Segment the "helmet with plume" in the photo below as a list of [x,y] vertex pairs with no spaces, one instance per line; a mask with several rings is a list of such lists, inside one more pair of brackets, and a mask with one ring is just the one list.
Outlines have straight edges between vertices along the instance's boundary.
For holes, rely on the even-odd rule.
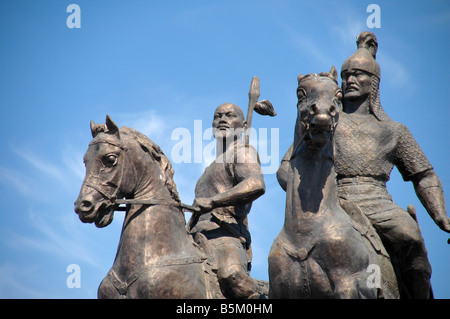
[[346,60],[344,62],[341,69],[341,77],[343,72],[348,72],[352,70],[361,70],[370,74],[372,78],[372,87],[370,97],[370,110],[379,121],[391,121],[390,117],[386,114],[381,105],[379,97],[380,67],[376,60],[376,55],[378,48],[378,42],[376,36],[371,32],[366,31],[359,34],[356,41],[357,46],[357,50]]

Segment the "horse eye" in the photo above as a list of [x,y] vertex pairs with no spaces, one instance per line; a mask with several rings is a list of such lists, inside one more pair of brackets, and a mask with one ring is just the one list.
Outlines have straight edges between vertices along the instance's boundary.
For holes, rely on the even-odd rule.
[[336,97],[340,103],[341,99],[342,101],[343,96],[342,91],[338,91],[336,94]]
[[104,162],[105,166],[110,167],[115,166],[117,164],[118,158],[117,156],[113,154],[109,154],[104,158]]
[[297,93],[298,101],[299,101],[303,100],[306,96],[306,91],[302,88],[298,88]]

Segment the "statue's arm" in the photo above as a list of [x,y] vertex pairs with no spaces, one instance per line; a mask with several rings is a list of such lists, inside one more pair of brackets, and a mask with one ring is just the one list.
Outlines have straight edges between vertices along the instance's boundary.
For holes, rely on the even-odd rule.
[[235,186],[225,192],[219,193],[209,198],[196,198],[194,201],[194,206],[198,206],[203,211],[208,211],[217,207],[229,206],[234,205],[251,203],[252,202],[265,193],[265,183],[257,153],[255,149],[251,146],[248,148],[241,147],[238,151],[238,159],[232,166],[234,178],[237,183]]
[[417,195],[423,205],[431,217],[440,228],[446,232],[450,232],[450,221],[447,215],[446,207],[442,184],[427,158],[407,127],[402,124],[398,124],[399,136],[396,159],[396,165],[403,177],[405,181],[412,180]]
[[443,230],[450,233],[450,218],[448,217],[446,207],[442,184],[440,180],[432,168],[423,174],[419,174],[412,179],[416,193],[422,204],[436,224]]
[[285,192],[287,187],[287,182],[289,170],[289,165],[290,159],[292,155],[293,149],[293,143],[283,157],[279,168],[277,172],[277,179],[280,185]]
[[265,193],[265,184],[257,152],[252,146],[241,146],[237,151],[237,159],[232,167],[235,181],[238,183],[227,191],[218,194],[213,197],[214,207],[226,206],[233,205],[250,203]]
[[213,207],[229,206],[233,205],[244,204],[252,202],[265,193],[265,185],[263,177],[258,175],[252,175],[247,177],[240,182],[232,188],[225,192],[217,194],[211,198],[213,203]]

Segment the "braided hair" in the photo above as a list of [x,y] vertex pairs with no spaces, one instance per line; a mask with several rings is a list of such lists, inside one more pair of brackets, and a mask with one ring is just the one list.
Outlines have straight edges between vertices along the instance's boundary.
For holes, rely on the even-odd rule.
[[[380,76],[378,67],[378,74],[372,74],[371,77],[372,78],[369,105],[370,110],[375,116],[378,120],[383,121],[392,121],[390,117],[386,113],[382,107],[380,102],[379,91]],[[357,47],[359,49],[363,48],[369,51],[375,61],[376,59],[376,54],[378,50],[378,42],[376,36],[371,32],[366,31],[359,34],[356,41]]]
[[370,96],[369,105],[370,110],[375,116],[378,120],[383,121],[392,121],[391,119],[386,113],[382,107],[380,102],[379,91],[379,82],[380,82],[379,78],[372,74],[371,79],[372,79]]

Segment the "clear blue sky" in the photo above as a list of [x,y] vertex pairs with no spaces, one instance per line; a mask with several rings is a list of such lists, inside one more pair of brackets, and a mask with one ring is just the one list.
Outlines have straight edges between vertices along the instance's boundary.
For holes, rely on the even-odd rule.
[[[270,99],[279,115],[273,118],[254,115],[253,127],[267,129],[269,144],[276,148],[270,159],[279,161],[293,140],[293,130],[296,114],[296,77],[300,74],[328,71],[334,64],[339,71],[344,60],[354,52],[356,34],[368,29],[366,7],[374,1],[301,1],[295,0],[257,1],[20,1],[0,2],[0,147],[0,187],[2,198],[0,233],[0,298],[95,298],[97,287],[113,263],[124,214],[118,211],[111,225],[103,229],[80,222],[72,208],[84,176],[83,155],[91,139],[89,121],[103,122],[108,113],[119,126],[126,125],[138,129],[158,144],[169,157],[177,141],[170,139],[175,128],[186,128],[194,136],[194,120],[201,121],[203,131],[210,127],[214,108],[225,101],[240,105],[246,113],[250,80],[255,74],[260,78],[261,99]],[[372,29],[379,41],[378,61],[381,67],[381,104],[392,118],[407,125],[435,168],[450,203],[449,140],[450,2],[434,1],[376,1],[381,9],[381,29]],[[446,244],[449,237],[434,224],[416,197],[411,183],[404,183],[395,168],[388,186],[395,201],[403,207],[410,203],[415,205],[433,270],[432,282],[436,298],[450,298],[450,245]],[[266,173],[266,193],[254,203],[249,219],[253,242],[253,277],[267,280],[267,258],[270,246],[284,223],[285,194],[278,185],[274,173]],[[173,163],[178,190],[184,203],[193,203],[195,182],[206,167],[204,163]],[[73,2],[81,7],[81,29],[68,29],[66,7]],[[81,288],[68,289],[66,268],[71,264],[78,264],[81,270]],[[271,128],[277,129],[278,136],[271,136]],[[256,148],[265,142],[257,139]]]

